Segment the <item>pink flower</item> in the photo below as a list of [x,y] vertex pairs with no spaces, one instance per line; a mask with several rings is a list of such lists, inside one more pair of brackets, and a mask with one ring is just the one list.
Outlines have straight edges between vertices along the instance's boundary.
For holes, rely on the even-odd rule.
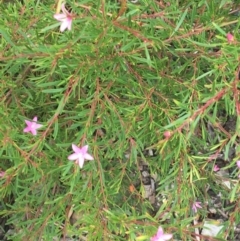
[[160,227],[159,227],[157,232],[158,233],[149,239],[152,241],[164,241],[169,240],[171,239],[173,235],[171,234],[164,234],[163,229]]
[[0,177],[4,177],[5,173],[4,171],[0,171]]
[[68,156],[68,159],[71,161],[76,160],[76,162],[80,167],[81,169],[83,166],[85,158],[87,160],[94,160],[92,156],[88,153],[87,154],[88,146],[89,145],[86,145],[81,148],[78,147],[74,144],[72,144],[72,148],[74,152],[74,153]]
[[228,33],[227,36],[228,43],[232,43],[234,40],[234,36],[230,33]]
[[71,30],[71,27],[73,18],[71,14],[66,10],[64,2],[61,6],[62,11],[63,13],[54,14],[54,18],[59,21],[62,22],[60,27],[60,31],[62,32],[66,29]]
[[240,169],[240,161],[239,159],[236,163],[238,168]]
[[217,166],[219,165],[214,165],[213,171],[216,172],[220,170],[221,169]]
[[164,137],[167,139],[169,139],[171,136],[171,132],[169,131],[165,131],[164,133]]
[[26,132],[30,132],[34,135],[37,135],[37,129],[41,128],[43,125],[39,124],[37,124],[37,119],[36,115],[33,119],[33,121],[31,121],[25,120],[25,122],[27,126],[23,131]]
[[202,202],[194,202],[192,206],[192,210],[196,213],[197,211],[197,209],[202,208],[201,203]]

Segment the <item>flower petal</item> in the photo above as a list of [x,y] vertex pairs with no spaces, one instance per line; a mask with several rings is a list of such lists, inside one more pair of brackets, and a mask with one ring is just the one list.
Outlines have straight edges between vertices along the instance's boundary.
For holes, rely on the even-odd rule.
[[31,126],[32,125],[32,121],[26,120],[25,119],[25,124],[26,122],[27,126]]
[[35,128],[31,128],[30,131],[33,135],[37,135],[37,132]]
[[29,132],[30,132],[30,128],[29,127],[25,127],[27,128],[24,128],[23,132],[26,132],[24,133]]
[[65,4],[63,2],[61,6],[62,11],[65,15],[69,15],[70,14],[65,7]]
[[84,153],[84,159],[89,160],[94,160],[94,159],[90,154],[86,153],[85,155]]
[[66,21],[67,16],[64,14],[54,14],[54,18],[59,21]]
[[88,145],[86,145],[81,148],[81,152],[84,154],[87,153],[88,147]]
[[60,27],[60,31],[63,32],[67,27],[68,29],[68,23],[65,19],[65,21],[63,21]]
[[240,168],[240,160],[236,162],[238,168]]
[[81,148],[80,148],[74,144],[72,144],[72,148],[75,153],[82,153],[82,152]]
[[159,227],[157,233],[157,237],[161,237],[163,234],[164,233],[162,227]]
[[4,171],[0,171],[0,177],[4,177],[5,173]]
[[217,172],[221,169],[217,166],[219,165],[214,165],[213,170],[215,172]]
[[78,163],[81,169],[83,166],[84,162],[84,158],[81,156],[79,156],[78,159]]
[[41,128],[43,125],[41,124],[35,124],[34,128],[37,129]]
[[173,235],[171,234],[164,234],[162,227],[159,227],[157,232],[158,233],[149,239],[152,241],[164,241],[169,240],[171,239]]
[[202,208],[201,203],[202,202],[197,202],[197,206],[200,208]]
[[67,19],[68,25],[67,29],[68,27],[68,30],[71,30],[72,20],[73,19]]
[[68,156],[68,160],[73,161],[78,159],[79,158],[79,154],[75,153],[72,154]]
[[166,240],[170,240],[171,239],[173,235],[171,234],[164,234],[163,233],[162,238],[164,241]]

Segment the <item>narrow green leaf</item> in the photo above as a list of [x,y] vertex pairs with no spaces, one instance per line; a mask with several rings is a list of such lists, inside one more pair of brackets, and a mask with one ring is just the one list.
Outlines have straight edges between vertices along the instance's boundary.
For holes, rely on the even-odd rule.
[[44,93],[57,93],[62,92],[66,89],[64,88],[60,88],[56,89],[47,89],[41,91]]
[[221,27],[216,24],[217,23],[212,22],[213,26],[223,35],[225,36],[228,34],[221,28],[219,28]]
[[176,33],[182,24],[188,12],[188,8],[187,8],[182,15],[179,21],[180,22],[178,22],[176,27],[171,35],[171,37]]
[[7,42],[8,43],[12,46],[15,47],[15,45],[11,39],[8,33],[2,28],[0,28],[0,33]]
[[60,26],[60,23],[57,22],[57,23],[51,25],[44,28],[40,31],[40,33],[44,33],[50,30],[55,29]]

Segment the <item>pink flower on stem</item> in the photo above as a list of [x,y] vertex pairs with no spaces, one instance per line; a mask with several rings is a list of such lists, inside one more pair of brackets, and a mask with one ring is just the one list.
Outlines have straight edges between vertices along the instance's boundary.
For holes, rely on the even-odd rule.
[[158,233],[149,239],[152,241],[164,241],[169,240],[171,239],[173,235],[171,234],[164,234],[162,227],[159,227],[157,232]]
[[74,152],[74,153],[68,156],[68,158],[70,161],[74,161],[75,160],[78,165],[79,165],[81,169],[82,168],[84,163],[85,159],[88,160],[94,160],[94,158],[87,152],[88,148],[88,145],[86,145],[81,148],[80,148],[74,144],[72,144],[72,148]]
[[192,210],[196,213],[197,213],[197,209],[202,208],[201,203],[202,202],[194,202],[192,206]]
[[232,43],[234,40],[234,36],[230,33],[228,33],[226,37],[227,37],[227,39],[228,43]]
[[64,2],[61,6],[61,8],[63,13],[60,13],[54,14],[54,18],[59,21],[61,22],[60,31],[62,32],[66,29],[71,30],[71,28],[73,17],[71,14],[71,13],[68,12],[65,7],[65,6]]
[[30,132],[34,135],[37,135],[37,129],[41,128],[43,125],[39,124],[37,124],[37,119],[36,115],[33,119],[33,121],[31,121],[25,120],[25,122],[27,126],[23,131],[26,132]]
[[0,171],[0,177],[4,177],[5,173],[4,171]]
[[217,172],[221,169],[217,166],[219,165],[214,165],[213,171],[216,172]]

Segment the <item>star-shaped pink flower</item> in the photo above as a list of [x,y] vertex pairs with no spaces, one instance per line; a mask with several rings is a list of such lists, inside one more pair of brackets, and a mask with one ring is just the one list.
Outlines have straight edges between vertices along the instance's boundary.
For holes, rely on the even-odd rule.
[[80,148],[74,144],[72,144],[72,148],[74,152],[74,153],[68,156],[68,158],[70,161],[74,161],[75,160],[78,165],[79,165],[81,169],[82,168],[85,160],[94,160],[94,158],[87,152],[88,148],[88,145],[86,145],[81,148]]
[[71,28],[73,17],[71,14],[71,13],[68,12],[65,7],[65,6],[64,2],[61,6],[62,11],[63,13],[54,14],[54,18],[59,21],[62,22],[60,27],[60,31],[62,32],[66,29],[71,30]]
[[171,239],[173,235],[171,234],[164,234],[163,229],[160,227],[159,227],[157,232],[158,233],[149,239],[152,241],[164,241],[169,240]]
[[36,115],[33,119],[33,121],[25,120],[25,122],[27,126],[23,131],[26,132],[30,132],[34,135],[37,135],[37,129],[41,128],[43,125],[37,123],[37,119]]
[[202,202],[194,202],[192,206],[192,210],[196,213],[197,211],[197,209],[202,208],[201,203]]

